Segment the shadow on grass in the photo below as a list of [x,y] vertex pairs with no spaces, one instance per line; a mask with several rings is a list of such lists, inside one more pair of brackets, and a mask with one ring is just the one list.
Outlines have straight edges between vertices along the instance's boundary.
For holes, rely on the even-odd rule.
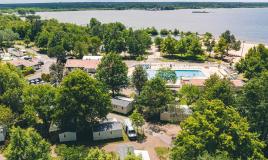
[[198,55],[194,56],[196,55],[184,54],[176,54],[172,55],[164,55],[163,57],[170,60],[186,61],[191,62],[202,63],[207,60],[208,57],[205,55]]

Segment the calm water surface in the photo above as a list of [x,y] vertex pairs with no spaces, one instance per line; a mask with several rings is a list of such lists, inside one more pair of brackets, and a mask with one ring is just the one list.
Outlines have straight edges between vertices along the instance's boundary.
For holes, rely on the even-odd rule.
[[221,33],[228,29],[236,35],[239,39],[244,40],[250,42],[257,42],[264,43],[268,44],[268,8],[256,8],[254,9],[205,9],[211,13],[192,13],[193,10],[189,9],[166,11],[155,11],[133,10],[124,10],[120,11],[116,10],[103,10],[81,11],[48,12],[42,12],[38,13],[41,17],[46,18],[54,18],[62,22],[66,22],[75,23],[81,25],[86,25],[91,18],[96,18],[102,22],[123,22],[126,26],[136,28],[142,28],[154,26],[158,29],[164,28],[171,29],[177,28],[182,31],[191,31],[195,32],[204,33],[207,31],[212,33],[218,36]]

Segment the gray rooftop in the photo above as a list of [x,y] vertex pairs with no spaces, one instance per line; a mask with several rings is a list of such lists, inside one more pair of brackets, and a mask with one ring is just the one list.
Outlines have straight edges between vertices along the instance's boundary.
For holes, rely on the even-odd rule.
[[93,132],[99,132],[106,131],[121,130],[122,128],[122,126],[120,122],[107,122],[93,126]]
[[126,107],[130,104],[132,103],[133,99],[128,98],[124,97],[114,97],[116,98],[112,98],[111,103],[112,101],[112,105],[123,106],[121,107]]

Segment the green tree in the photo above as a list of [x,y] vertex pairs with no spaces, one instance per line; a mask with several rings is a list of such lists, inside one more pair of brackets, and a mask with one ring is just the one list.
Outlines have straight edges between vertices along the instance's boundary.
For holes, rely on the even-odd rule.
[[160,35],[163,36],[167,36],[169,33],[170,32],[166,29],[161,29],[160,31]]
[[88,48],[89,48],[89,52],[93,54],[91,55],[97,55],[98,51],[99,53],[100,47],[102,43],[101,39],[97,37],[92,37],[91,36],[90,41]]
[[145,86],[144,86],[140,95],[137,100],[138,104],[141,105],[142,108],[147,118],[152,119],[150,118],[155,118],[159,119],[159,115],[161,111],[163,111],[166,106],[174,100],[174,98],[170,89],[167,88],[166,85],[165,81],[160,78],[156,77],[146,82]]
[[114,23],[104,24],[103,27],[103,31],[104,31],[102,39],[103,40],[104,48],[104,49],[107,53],[110,52],[120,53],[127,50],[126,44],[126,40],[124,35],[126,30],[126,28],[123,24],[116,22],[118,23]]
[[215,47],[215,52],[220,54],[221,58],[225,55],[228,55],[230,49],[231,50],[236,50],[236,51],[240,50],[241,44],[241,42],[236,40],[235,36],[228,30],[227,31],[221,34],[219,38],[219,40]]
[[64,66],[62,63],[54,63],[49,67],[50,75],[50,80],[51,84],[53,84],[57,85],[61,82],[63,78]]
[[134,154],[128,154],[125,158],[124,160],[142,160],[142,157],[141,156],[137,156]]
[[171,160],[177,160],[181,159],[186,160],[194,160],[198,158],[198,156],[206,152],[214,154],[218,151],[227,152],[231,158],[252,159],[264,159],[262,151],[263,147],[265,146],[263,142],[258,139],[256,134],[249,131],[249,126],[245,118],[241,117],[238,112],[236,112],[234,108],[225,105],[219,100],[214,100],[210,101],[206,100],[203,100],[198,102],[194,108],[194,113],[181,124],[182,131],[178,134],[171,152]]
[[7,47],[11,46],[11,43],[15,40],[19,39],[19,35],[18,33],[14,33],[11,29],[6,29],[4,30],[0,30],[0,47],[7,46]]
[[88,53],[88,45],[82,42],[76,42],[74,48],[75,57],[79,59],[82,59],[84,55],[87,55]]
[[62,82],[59,89],[57,97],[58,106],[55,109],[55,119],[63,129],[73,128],[79,131],[88,127],[97,121],[106,117],[110,110],[111,104],[110,97],[107,90],[102,83],[91,77],[85,72],[81,70],[75,70],[67,75]]
[[15,116],[10,108],[7,107],[3,105],[0,105],[0,114],[1,112],[0,117],[0,126],[5,125],[5,126],[9,126],[13,124],[14,122]]
[[159,51],[161,48],[161,44],[163,40],[164,39],[160,37],[156,37],[154,40],[154,43],[155,45],[158,49]]
[[[24,109],[25,113],[23,114],[27,114],[29,115],[25,115],[25,117],[34,116],[29,118],[32,120],[39,120],[34,122],[33,123],[32,125],[36,127],[40,122],[42,125],[42,129],[44,129],[40,131],[46,135],[48,134],[50,125],[52,121],[53,109],[54,106],[56,106],[56,100],[55,102],[56,94],[56,88],[55,88],[48,84],[44,85],[30,85],[24,89],[23,98],[22,97],[24,104]],[[35,113],[33,114],[29,114],[27,113]]]
[[129,53],[133,56],[137,56],[144,55],[146,53],[146,49],[148,49],[150,47],[151,43],[151,38],[147,32],[143,30],[138,30],[132,31],[134,30],[130,29],[129,28],[126,40],[126,45]]
[[9,64],[1,64],[0,62],[0,104],[3,104],[11,108],[13,112],[18,112],[22,111],[22,106],[23,106],[21,98],[23,87],[24,89],[25,83],[25,82],[22,76],[17,69],[13,66]]
[[19,128],[13,128],[11,129],[10,138],[10,142],[7,147],[5,153],[7,160],[35,160],[40,159],[45,160],[49,160],[51,159],[50,152],[50,144],[44,140],[42,138],[34,129],[30,128],[29,128],[25,130],[18,127]]
[[222,101],[225,105],[232,105],[235,103],[234,92],[234,88],[233,84],[229,80],[225,78],[221,79],[218,75],[214,74],[210,76],[210,78],[205,81],[205,85],[204,90],[203,97],[209,100],[218,99]]
[[30,45],[31,41],[29,37],[27,37],[24,39],[24,43],[25,43],[27,48],[29,48],[29,43]]
[[132,114],[130,116],[130,120],[131,120],[133,124],[136,128],[138,131],[141,127],[142,129],[142,127],[145,123],[145,121],[142,115],[143,114],[141,114],[136,110],[134,110]]
[[178,29],[174,29],[173,34],[174,36],[178,36],[180,33]]
[[170,55],[175,54],[176,50],[175,49],[176,41],[177,43],[176,39],[175,39],[170,36],[169,36],[163,40],[161,44],[161,50],[162,52]]
[[98,66],[96,73],[96,78],[102,82],[107,85],[108,88],[112,91],[113,95],[113,96],[120,91],[121,88],[124,88],[128,86],[128,76],[127,78],[128,69],[126,65],[122,60],[122,59],[119,54],[113,53],[109,53],[102,58],[101,62]]
[[238,73],[243,73],[246,78],[250,79],[256,77],[258,77],[262,74],[260,73],[268,69],[268,62],[267,64],[268,58],[268,48],[265,48],[265,46],[261,44],[256,47],[251,48],[243,59],[242,57],[241,59],[236,65],[236,69],[240,72]]
[[70,147],[63,144],[64,145],[57,145],[56,149],[55,150],[55,151],[60,158],[60,160],[85,160],[86,157],[88,153],[88,149],[86,147],[82,146],[70,146]]
[[146,32],[152,36],[157,36],[158,34],[158,32],[156,28],[154,27],[150,27],[152,28],[146,28]]
[[51,57],[55,57],[57,58],[57,62],[62,63],[64,63],[66,60],[66,52],[63,47],[62,45],[57,45],[57,46],[49,48],[48,49],[48,56]]
[[233,159],[229,157],[227,152],[217,152],[214,154],[210,154],[207,152],[203,153],[205,154],[200,155],[197,159],[198,160],[231,160]]
[[262,73],[260,77],[256,77],[247,82],[243,89],[241,94],[239,94],[238,103],[238,109],[241,114],[247,118],[250,124],[251,130],[260,134],[259,138],[262,140],[266,141],[267,146],[268,144],[268,92],[268,73],[267,71]]
[[112,154],[107,153],[103,150],[101,150],[97,148],[93,148],[91,149],[90,149],[88,154],[86,158],[84,159],[87,160],[94,160],[92,159],[97,160],[114,160],[113,156],[112,155]]
[[158,70],[156,74],[156,77],[158,77],[166,81],[167,82],[171,82],[175,83],[177,79],[177,76],[175,70],[171,70],[170,68],[162,68]]
[[139,95],[143,87],[147,81],[148,79],[148,75],[145,69],[140,65],[136,66],[132,76],[132,82],[138,92]]
[[216,44],[214,37],[213,39],[213,35],[211,33],[207,32],[206,32],[203,38],[203,43],[206,48],[206,51],[209,52],[209,56],[210,56],[212,51],[213,51],[214,46],[215,48],[215,42]]
[[179,96],[181,104],[182,102],[186,102],[187,105],[191,105],[197,101],[201,96],[201,92],[197,86],[191,85],[185,84],[187,85],[183,85],[179,91]]

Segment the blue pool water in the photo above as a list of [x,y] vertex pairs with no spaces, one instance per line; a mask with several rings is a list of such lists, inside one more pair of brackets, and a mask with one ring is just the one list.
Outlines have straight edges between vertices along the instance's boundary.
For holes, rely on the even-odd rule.
[[[175,72],[177,76],[178,80],[179,79],[182,77],[192,78],[195,77],[203,77],[205,76],[203,72],[199,70],[175,70]],[[153,76],[154,78],[157,72],[157,70],[147,70],[148,76],[149,79],[153,78]]]

